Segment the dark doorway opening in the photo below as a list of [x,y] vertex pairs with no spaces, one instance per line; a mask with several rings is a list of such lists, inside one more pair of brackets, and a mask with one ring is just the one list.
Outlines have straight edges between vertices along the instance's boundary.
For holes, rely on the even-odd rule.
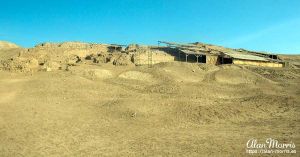
[[206,55],[190,54],[189,55],[183,54],[184,58],[182,56],[182,62],[183,60],[191,63],[206,63]]
[[190,53],[187,57],[187,62],[194,63],[198,62],[197,61],[197,57],[195,55],[191,54]]
[[232,64],[233,63],[233,59],[231,58],[221,58],[222,65],[223,64]]
[[278,59],[277,55],[270,55],[269,58],[274,59]]
[[201,63],[206,63],[206,55],[200,55],[198,59],[198,62]]

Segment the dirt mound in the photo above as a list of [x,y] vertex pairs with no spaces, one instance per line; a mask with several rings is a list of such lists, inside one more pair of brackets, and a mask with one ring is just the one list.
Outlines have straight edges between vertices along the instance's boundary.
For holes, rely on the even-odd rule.
[[112,71],[105,68],[100,67],[96,66],[86,65],[82,65],[80,66],[71,66],[67,67],[68,71],[69,71],[73,74],[89,79],[93,80],[98,79],[105,79],[114,77],[114,73]]
[[294,80],[298,78],[299,78],[300,74],[300,69],[289,68],[283,69],[264,68],[251,67],[248,67],[249,70],[262,76],[265,78],[275,81],[282,80]]
[[148,73],[145,73],[137,71],[127,71],[127,72],[120,74],[119,77],[121,78],[133,80],[145,81],[150,82],[154,81],[154,79],[152,75]]
[[[288,111],[284,109],[292,107],[292,103],[288,98],[283,96],[279,96],[275,97],[266,95],[255,95],[257,96],[245,97],[236,99],[224,100],[220,102],[217,101],[215,102],[204,100],[205,104],[211,103],[208,105],[201,105],[193,103],[191,104],[185,104],[179,107],[182,108],[175,111],[181,111],[177,113],[179,117],[191,122],[199,124],[216,123],[224,123],[233,122],[250,121],[254,119],[261,119],[261,120],[272,117],[275,115],[279,115]],[[277,110],[277,108],[282,108],[282,110]],[[295,114],[293,110],[291,114]],[[233,103],[239,103],[238,105]]]
[[35,47],[39,48],[37,47],[52,48],[59,48],[57,47],[62,48],[87,48],[91,45],[89,43],[75,42],[70,42],[56,43],[44,42],[46,43],[42,43],[35,46]]
[[19,48],[21,47],[13,43],[4,41],[0,41],[0,49],[8,49]]
[[197,65],[195,64],[184,64],[184,63],[180,66],[168,66],[161,69],[168,75],[174,79],[175,81],[180,82],[198,82],[203,80],[206,72]]
[[104,69],[89,69],[88,71],[87,69],[85,75],[87,75],[93,78],[105,79],[113,77],[113,73],[112,75],[111,71]]
[[222,69],[216,72],[215,75],[215,80],[220,83],[231,84],[253,84],[262,79],[246,70],[241,69],[237,69],[231,68],[233,69]]
[[[131,54],[125,53],[120,49],[114,49],[112,53],[113,46],[104,44],[95,44],[76,42],[66,42],[62,43],[43,43],[38,45],[33,48],[27,49],[18,49],[0,50],[0,60],[3,60],[2,68],[1,69],[5,70],[20,69],[24,69],[19,71],[29,71],[30,66],[23,66],[23,61],[19,65],[19,60],[29,60],[33,59],[37,60],[39,65],[38,69],[45,71],[60,70],[58,69],[65,70],[63,67],[79,65],[88,64],[90,65],[97,64],[101,65],[106,63],[115,65],[116,66],[123,66],[134,65],[131,60]],[[36,67],[35,68],[30,71],[35,71]],[[23,70],[27,68],[29,70]]]
[[50,57],[52,59],[56,61],[60,60],[61,61],[71,56],[77,56],[82,59],[90,55],[94,55],[108,52],[109,50],[108,45],[100,44],[95,44],[76,42],[65,42],[63,43],[43,43],[38,45],[33,48],[29,49],[29,53],[26,53],[26,55],[46,55]]
[[39,65],[42,65],[41,70],[47,71],[58,70],[62,70],[62,68],[61,64],[60,64],[56,62],[50,61],[46,61],[43,63]]
[[38,60],[37,60],[33,58],[27,58],[15,57],[17,58],[13,58],[7,61],[2,61],[2,69],[5,70],[15,72],[30,72],[37,71],[39,66]]
[[20,54],[21,53],[26,49],[20,48],[14,48],[12,49],[0,49],[0,60],[6,60],[16,57],[18,57]]

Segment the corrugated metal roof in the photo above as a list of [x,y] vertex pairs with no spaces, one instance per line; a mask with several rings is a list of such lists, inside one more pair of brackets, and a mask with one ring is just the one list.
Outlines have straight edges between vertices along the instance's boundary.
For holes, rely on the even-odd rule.
[[201,55],[206,55],[206,53],[202,52],[197,52],[188,50],[184,50],[180,49],[180,51],[185,52],[183,53],[188,54]]
[[244,54],[237,52],[225,52],[225,54],[233,58],[240,59],[249,60],[264,61],[268,61],[266,58],[253,55],[249,54]]

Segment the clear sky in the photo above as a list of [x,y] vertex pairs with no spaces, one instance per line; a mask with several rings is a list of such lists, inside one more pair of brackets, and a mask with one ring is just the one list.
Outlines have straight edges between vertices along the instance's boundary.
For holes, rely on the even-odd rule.
[[2,0],[0,3],[0,40],[4,40],[13,42],[25,47],[31,47],[42,42],[82,41],[87,42],[128,44],[128,43],[151,44],[156,44],[158,40],[172,41],[177,42],[201,42],[221,45],[234,48],[244,48],[252,50],[270,51],[278,53],[292,53],[300,54],[300,0],[44,0]]

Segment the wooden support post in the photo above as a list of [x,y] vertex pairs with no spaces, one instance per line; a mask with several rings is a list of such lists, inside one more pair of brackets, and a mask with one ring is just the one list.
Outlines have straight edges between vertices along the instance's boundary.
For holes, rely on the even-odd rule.
[[188,59],[188,54],[186,54],[186,63]]
[[197,63],[199,63],[199,59],[198,61],[199,55],[195,55],[197,59]]
[[153,64],[152,60],[153,61],[152,55],[152,51],[150,51],[152,50],[148,51],[148,67],[151,68],[152,68],[152,62]]

